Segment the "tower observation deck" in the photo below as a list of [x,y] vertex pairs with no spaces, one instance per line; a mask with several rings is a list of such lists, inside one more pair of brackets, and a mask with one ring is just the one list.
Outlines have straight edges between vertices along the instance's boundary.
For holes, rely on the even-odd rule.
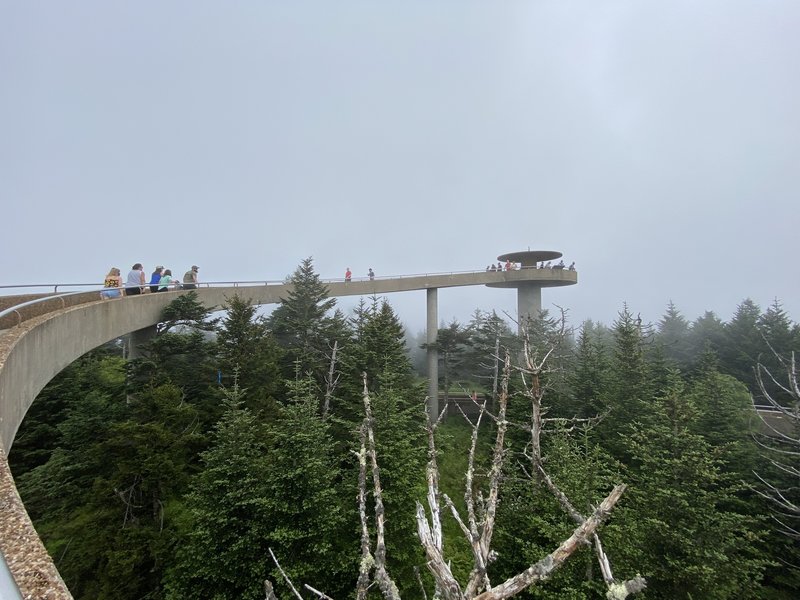
[[[497,257],[498,261],[521,265],[519,269],[506,272],[507,276],[504,281],[487,283],[487,287],[517,288],[517,302],[518,324],[520,328],[526,318],[536,318],[542,309],[541,291],[543,287],[557,287],[577,284],[577,272],[573,269],[566,269],[563,264],[540,269],[539,264],[559,259],[563,256],[561,252],[548,250],[528,250],[503,254]],[[536,269],[536,277],[531,277],[530,269]]]

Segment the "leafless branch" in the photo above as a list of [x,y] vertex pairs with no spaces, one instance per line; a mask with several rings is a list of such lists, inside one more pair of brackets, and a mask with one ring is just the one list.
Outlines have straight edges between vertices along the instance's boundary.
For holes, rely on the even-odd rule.
[[288,576],[282,568],[271,548],[267,548],[273,560],[282,576],[293,592],[295,596],[301,600],[303,600],[302,596],[299,593],[292,583]]
[[327,418],[330,407],[330,402],[332,398],[334,391],[338,384],[340,376],[335,370],[336,366],[338,346],[338,341],[334,341],[334,343],[331,354],[329,371],[325,377],[326,389],[324,398],[322,416],[323,420]]
[[371,463],[373,479],[373,492],[375,503],[376,536],[375,561],[375,578],[385,598],[392,600],[400,600],[399,591],[396,585],[389,575],[386,568],[385,519],[383,499],[380,477],[380,470],[378,466],[370,398],[367,383],[367,376],[365,372],[362,376],[363,380],[363,399],[365,411],[365,424],[367,436],[367,451],[371,458]]
[[366,513],[366,471],[367,467],[366,434],[365,424],[362,424],[360,433],[361,447],[357,455],[359,463],[359,491],[358,495],[359,513],[362,531],[361,536],[361,559],[359,567],[359,574],[356,587],[356,596],[358,600],[366,599],[370,582],[370,575],[375,564],[370,548],[369,532]]
[[607,518],[624,491],[625,485],[617,485],[590,517],[574,530],[573,534],[554,551],[521,573],[511,578],[499,585],[477,596],[475,600],[502,600],[516,595],[534,583],[548,578],[553,571],[559,567],[582,545],[586,543],[588,538],[592,536],[602,522]]
[[307,584],[304,584],[304,587],[316,595],[324,600],[334,600],[324,593],[318,590]]

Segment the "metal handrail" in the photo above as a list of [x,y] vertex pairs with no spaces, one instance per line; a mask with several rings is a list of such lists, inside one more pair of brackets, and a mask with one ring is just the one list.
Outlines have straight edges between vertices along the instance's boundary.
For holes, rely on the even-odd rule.
[[[429,276],[454,275],[477,273],[505,273],[509,271],[487,271],[483,269],[471,270],[432,272],[375,276],[373,280],[402,279]],[[102,289],[103,283],[64,283],[28,284],[0,285],[0,290],[40,288],[53,288],[55,294],[59,288],[72,287],[90,287]],[[200,282],[196,285],[205,287],[226,286],[272,285],[289,283],[288,278],[279,280],[261,279],[257,280]],[[322,283],[336,283],[344,281],[344,277],[321,278]],[[350,281],[370,281],[368,276],[352,277]],[[514,271],[526,269],[535,267],[525,267],[521,269],[511,269]],[[146,281],[144,286],[151,285]],[[561,269],[550,269],[556,271]]]
[[[0,312],[0,320],[14,312],[17,317],[17,326],[25,320],[19,310],[32,305],[57,299],[61,299],[61,308],[67,308],[64,298],[93,291],[100,291],[108,289],[97,283],[63,284],[56,284],[0,285],[0,289],[11,289],[43,287],[52,287],[56,290],[60,287],[87,287],[92,289],[67,292],[60,294],[55,293],[14,305]],[[408,279],[418,277],[490,273],[484,270],[469,270],[467,271],[457,271],[408,274],[350,278],[350,282],[365,282],[377,280]],[[282,280],[219,281],[209,282],[199,282],[195,284],[198,288],[203,287],[207,288],[224,286],[233,287],[284,285],[290,283],[289,278]],[[321,283],[341,283],[345,281],[344,277],[321,279]],[[182,282],[176,281],[172,284],[177,291],[181,289]],[[502,274],[510,271],[495,271],[496,274]],[[146,282],[142,287],[147,287],[151,284]],[[123,289],[128,286],[122,286],[114,289]]]

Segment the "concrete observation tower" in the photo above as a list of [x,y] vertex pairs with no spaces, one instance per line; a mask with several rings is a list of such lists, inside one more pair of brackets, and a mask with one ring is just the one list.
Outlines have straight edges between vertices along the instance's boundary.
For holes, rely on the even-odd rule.
[[543,287],[557,287],[577,284],[577,272],[566,268],[537,268],[537,264],[562,258],[562,252],[547,250],[528,250],[517,252],[507,253],[497,257],[501,263],[509,262],[520,265],[521,269],[504,272],[506,276],[503,281],[486,283],[487,287],[512,288],[517,288],[517,306],[518,322],[521,327],[526,317],[537,318],[542,309],[541,291]]

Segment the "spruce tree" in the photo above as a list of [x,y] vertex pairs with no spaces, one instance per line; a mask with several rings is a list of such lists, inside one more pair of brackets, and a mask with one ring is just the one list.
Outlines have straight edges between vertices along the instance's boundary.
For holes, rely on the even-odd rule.
[[757,363],[763,344],[761,335],[757,327],[761,316],[760,308],[751,299],[746,299],[738,307],[731,321],[725,325],[725,343],[720,353],[720,364],[722,370],[743,382],[751,389],[755,389],[755,380],[752,367]]
[[723,473],[719,452],[696,433],[698,411],[677,373],[672,373],[668,390],[651,403],[652,418],[635,424],[623,440],[629,460],[626,478],[629,483],[625,501],[606,531],[607,548],[617,559],[617,572],[630,577],[635,570],[641,572],[648,582],[647,598],[679,599],[700,598],[717,599],[751,597],[757,592],[765,563],[757,545],[757,522],[751,517],[731,509],[743,486]]
[[691,367],[691,358],[689,350],[689,324],[671,300],[665,312],[658,324],[656,341],[663,350],[664,356],[673,364],[684,372]]
[[624,461],[626,457],[626,447],[621,442],[621,436],[633,423],[647,419],[650,412],[650,399],[653,388],[653,384],[645,352],[645,330],[639,318],[634,317],[625,305],[613,327],[615,344],[611,361],[611,368],[609,374],[609,393],[605,396],[604,417],[597,428],[596,433],[602,441],[603,446],[611,452],[616,458]]
[[269,458],[264,429],[248,409],[242,407],[242,396],[237,387],[230,391],[226,392],[225,411],[214,429],[211,447],[202,454],[203,469],[194,479],[191,492],[186,499],[187,512],[174,563],[165,576],[165,597],[179,599],[263,599],[263,582],[270,569],[268,549],[273,526],[270,493],[266,484]]
[[703,355],[710,351],[718,356],[725,342],[725,325],[717,316],[713,311],[707,311],[700,317],[699,317],[692,323],[689,334],[689,354],[693,365],[696,365]]
[[588,329],[582,328],[578,340],[574,365],[569,375],[569,380],[571,393],[565,411],[565,416],[569,415],[584,418],[598,416],[605,410],[608,404],[607,394],[609,390],[608,359],[602,347]]
[[326,333],[328,322],[328,312],[334,308],[337,299],[328,297],[328,290],[314,269],[312,257],[305,258],[286,282],[292,286],[287,295],[269,317],[268,323],[279,343],[287,352],[285,363],[285,375],[290,378],[296,361],[300,361],[301,372],[312,371],[321,381],[321,374],[324,370],[329,343]]
[[[262,479],[267,501],[267,538],[281,565],[296,585],[309,584],[336,597],[344,596],[354,579],[357,556],[357,538],[354,531],[347,531],[340,489],[342,478],[328,424],[319,414],[314,381],[307,377],[298,377],[290,385],[290,402],[280,409],[279,415],[268,427],[267,465]],[[285,584],[276,566],[269,564],[271,578],[279,591]],[[354,498],[355,491],[351,489],[348,498]]]
[[238,373],[238,385],[248,391],[244,399],[245,405],[256,413],[263,412],[267,414],[274,409],[275,399],[282,391],[282,381],[280,370],[281,351],[270,332],[264,318],[258,314],[251,301],[237,296],[228,299],[226,314],[222,319],[217,331],[217,349],[220,363],[219,378],[223,384],[232,382]]

